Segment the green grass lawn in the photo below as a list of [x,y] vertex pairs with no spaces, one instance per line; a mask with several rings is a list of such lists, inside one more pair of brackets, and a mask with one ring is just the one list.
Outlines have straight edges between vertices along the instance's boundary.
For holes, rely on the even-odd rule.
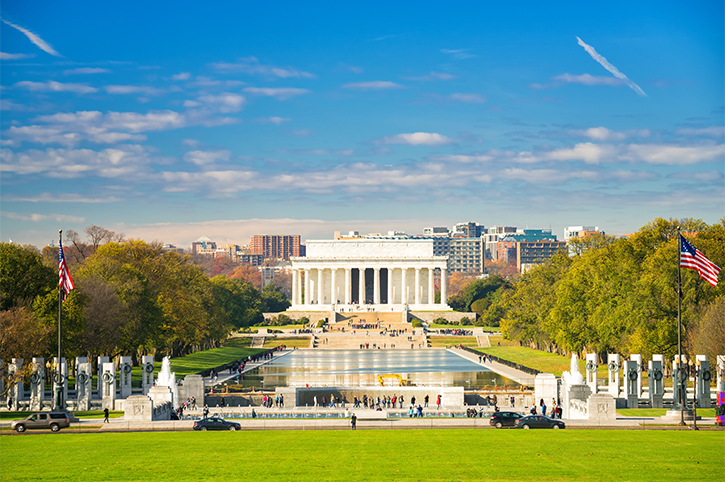
[[275,338],[265,338],[264,349],[274,348],[285,344],[287,348],[309,348],[310,344],[310,337],[298,338],[300,337],[293,337],[287,338],[279,336]]
[[[658,417],[665,416],[668,409],[655,409],[647,408],[645,409],[617,409],[617,414],[621,416],[634,417]],[[715,417],[715,408],[697,408],[697,415],[703,417]]]
[[[105,481],[154,480],[195,481],[199,480],[382,481],[476,481],[553,480],[576,481],[627,480],[647,481],[676,480],[721,480],[725,458],[725,432],[565,430],[520,431],[519,430],[403,430],[210,432],[78,433],[7,435],[1,437],[0,464],[3,468],[0,481],[81,480]],[[49,446],[62,457],[47,457]]]
[[442,336],[431,336],[427,338],[431,347],[441,347],[452,346],[462,344],[460,345],[476,348],[478,345],[476,337],[457,336]]
[[187,375],[199,373],[249,356],[264,351],[260,349],[255,349],[249,348],[249,338],[236,337],[228,340],[223,347],[198,352],[183,357],[173,358],[171,361],[171,366],[172,372],[175,372],[177,380]]

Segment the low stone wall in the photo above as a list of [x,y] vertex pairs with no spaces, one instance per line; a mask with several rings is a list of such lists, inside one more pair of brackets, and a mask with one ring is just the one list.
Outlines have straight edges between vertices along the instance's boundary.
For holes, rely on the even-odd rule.
[[442,400],[441,407],[458,409],[464,407],[464,387],[428,387],[420,386],[408,387],[379,386],[375,387],[288,387],[276,389],[276,393],[284,395],[286,407],[297,406],[301,407],[308,406],[314,406],[315,395],[320,405],[324,396],[329,401],[330,395],[341,398],[345,396],[351,406],[356,396],[362,400],[363,396],[373,397],[394,396],[398,397],[402,395],[404,399],[403,408],[407,408],[410,404],[413,397],[417,398],[415,404],[424,404],[425,396],[429,396],[428,407],[435,407],[437,396],[441,394]]
[[[473,323],[476,319],[477,315],[475,312],[434,312],[410,311],[408,317],[410,322],[411,321],[416,318],[426,322],[431,323],[438,318],[443,318],[450,322],[459,323],[465,317],[469,318]],[[473,328],[472,324],[470,328]]]
[[[280,313],[263,313],[264,319],[267,320],[275,318],[279,315],[283,314],[287,316],[292,320],[296,321],[304,317],[308,318],[312,322],[316,323],[320,320],[327,320],[330,316],[330,311],[285,311]],[[270,325],[269,329],[274,329],[274,327]]]

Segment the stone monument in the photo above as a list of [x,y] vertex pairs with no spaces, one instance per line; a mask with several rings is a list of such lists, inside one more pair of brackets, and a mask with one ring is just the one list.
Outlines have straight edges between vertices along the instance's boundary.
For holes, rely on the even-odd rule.
[[695,386],[696,386],[696,397],[699,408],[710,408],[712,405],[710,390],[710,384],[711,376],[709,362],[706,355],[696,355],[696,362],[699,369],[697,374]]
[[563,405],[563,418],[574,419],[588,419],[588,408],[587,401],[592,393],[591,388],[586,384],[584,379],[578,369],[578,364],[576,354],[572,354],[570,366],[570,371],[564,371],[562,375]]
[[154,360],[153,356],[147,355],[142,356],[142,390],[144,395],[148,393],[149,389],[154,385]]
[[638,408],[638,398],[639,400],[638,391],[638,365],[636,361],[630,361],[624,361],[625,387],[625,396],[627,404],[627,408]]
[[132,395],[132,391],[131,377],[132,367],[132,361],[130,356],[120,356],[119,373],[119,380],[120,396],[124,399]]
[[32,372],[30,376],[30,411],[39,411],[43,409],[43,403],[45,395],[45,370],[44,359],[41,357],[34,357],[32,360]]
[[[9,388],[8,393],[12,400],[11,406],[7,409],[14,411],[18,410],[20,400],[24,399],[25,395],[24,385],[21,380],[19,383],[15,383]],[[23,358],[13,358],[8,368],[9,377],[12,377],[22,369],[23,363]]]
[[641,398],[643,391],[643,375],[642,377],[643,369],[643,358],[641,354],[632,354],[629,360],[637,363],[637,376],[638,374],[637,383],[637,396]]
[[82,411],[90,410],[92,393],[92,363],[87,362],[87,357],[76,357],[76,409]]
[[664,375],[663,371],[664,361],[664,355],[655,354],[651,356],[653,358],[648,364],[648,369],[649,395],[652,408],[664,408],[663,400],[664,392]]
[[619,398],[620,394],[620,358],[619,354],[608,354],[608,390],[609,394],[615,398]]
[[68,379],[68,373],[66,359],[62,356],[59,360],[58,357],[53,357],[53,367],[54,367],[52,376],[53,386],[53,392],[54,396],[53,401],[53,410],[63,410],[67,407]]
[[597,378],[598,362],[598,358],[596,353],[586,353],[586,382],[590,387],[593,393],[598,393],[598,382]]
[[102,373],[100,377],[101,391],[102,408],[109,408],[109,410],[115,410],[116,388],[116,372],[115,363],[111,362],[107,362],[102,364]]

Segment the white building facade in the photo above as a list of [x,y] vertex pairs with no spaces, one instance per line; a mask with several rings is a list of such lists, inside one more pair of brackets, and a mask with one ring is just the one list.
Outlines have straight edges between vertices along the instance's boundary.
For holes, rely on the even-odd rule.
[[[452,311],[445,301],[447,297],[446,286],[449,257],[433,255],[433,241],[429,239],[379,238],[375,239],[363,239],[307,241],[307,256],[291,258],[292,268],[292,305],[287,311],[355,311],[363,307],[383,311],[419,310],[424,311]],[[441,302],[435,303],[435,279],[440,278]]]

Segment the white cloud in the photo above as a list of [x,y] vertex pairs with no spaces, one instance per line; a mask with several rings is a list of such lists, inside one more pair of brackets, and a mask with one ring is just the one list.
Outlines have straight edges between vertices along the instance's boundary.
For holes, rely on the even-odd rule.
[[389,81],[371,81],[367,82],[362,82],[350,83],[340,86],[345,89],[357,90],[361,90],[365,91],[370,90],[382,90],[399,89],[404,87],[399,84]]
[[7,111],[24,111],[28,108],[24,105],[15,103],[6,99],[0,99],[0,110]]
[[[203,105],[211,109],[215,112],[228,113],[240,111],[247,102],[244,96],[237,94],[224,92],[216,95],[206,95],[198,97],[197,100],[196,106]],[[183,104],[188,107],[191,107],[191,102]]]
[[65,75],[86,74],[93,74],[110,73],[111,70],[103,68],[98,68],[86,67],[84,68],[78,68],[66,70],[63,72]]
[[416,132],[414,133],[407,133],[384,137],[381,142],[384,144],[404,144],[418,146],[418,145],[435,146],[448,144],[456,142],[455,140],[437,133]]
[[176,81],[180,81],[187,80],[190,78],[190,73],[186,72],[181,72],[181,73],[173,75],[172,76],[172,80]]
[[448,162],[463,163],[482,163],[491,161],[495,159],[495,156],[488,154],[483,154],[481,155],[440,155],[428,156],[427,160],[428,159],[432,161]]
[[235,63],[220,62],[211,64],[212,67],[219,71],[228,72],[239,72],[248,74],[259,75],[270,77],[285,78],[315,78],[314,74],[296,69],[291,67],[282,68],[269,65],[262,65],[256,57],[249,57],[247,58],[242,58],[239,62]]
[[481,104],[486,102],[485,98],[479,94],[475,93],[454,93],[449,96],[451,99],[462,102],[467,103],[474,103]]
[[165,92],[163,90],[148,86],[120,85],[108,85],[103,87],[106,92],[110,94],[119,94],[123,95],[132,94],[155,95],[159,95]]
[[109,148],[99,151],[88,149],[52,149],[38,150],[34,149],[18,153],[5,149],[0,150],[0,171],[21,175],[38,174],[53,178],[77,178],[92,175],[109,178],[133,179],[146,175],[147,166],[154,161],[146,147],[135,145],[124,145],[117,148]]
[[565,73],[554,77],[554,79],[560,81],[568,83],[578,83],[591,86],[592,85],[610,85],[615,86],[624,84],[623,80],[610,77],[598,76],[593,76],[589,74],[574,75],[567,73]]
[[594,127],[583,130],[572,130],[570,134],[584,136],[597,141],[620,141],[626,139],[628,135],[623,132],[618,132],[612,131],[604,127]]
[[681,135],[692,136],[715,137],[721,137],[725,136],[725,126],[709,126],[711,127],[699,128],[684,128],[676,130],[675,133]]
[[35,54],[24,54],[10,53],[0,52],[0,60],[18,60],[27,58],[31,58],[35,56]]
[[22,33],[35,45],[42,50],[51,55],[58,57],[62,57],[63,56],[56,51],[45,41],[36,34],[29,30],[7,21],[3,19],[0,19],[6,24],[16,29]]
[[432,71],[427,74],[421,76],[413,77],[409,77],[409,80],[418,81],[430,81],[447,80],[451,80],[456,78],[457,76],[447,73]]
[[279,100],[286,100],[295,96],[307,94],[311,92],[311,90],[299,88],[265,88],[249,87],[242,90],[245,92],[253,95],[268,96],[273,97]]
[[21,81],[14,84],[15,87],[37,92],[73,92],[79,94],[95,93],[98,90],[85,84],[71,83],[62,83],[54,81],[41,82]]
[[674,165],[688,165],[717,160],[718,159],[722,160],[725,155],[725,144],[698,146],[684,146],[653,144],[632,144],[627,146],[624,152],[622,153],[621,158],[633,162],[643,162],[651,164]]
[[86,197],[73,193],[41,193],[41,194],[29,196],[3,196],[3,201],[12,202],[48,203],[69,203],[92,204],[119,202],[121,199],[113,196],[97,198]]
[[215,164],[221,161],[225,162],[229,160],[231,156],[231,152],[227,150],[205,151],[196,150],[185,153],[183,157],[185,161],[200,166],[205,166]]
[[456,60],[462,60],[476,57],[476,55],[468,53],[472,49],[439,49],[442,53],[453,56]]
[[580,143],[571,148],[558,149],[551,152],[544,156],[548,159],[559,160],[579,160],[589,164],[596,164],[613,158],[617,154],[617,149],[613,146],[590,143]]
[[85,222],[86,218],[64,214],[37,214],[35,213],[27,215],[16,213],[3,211],[1,216],[11,219],[26,221],[36,222],[51,221],[62,222],[81,223]]

